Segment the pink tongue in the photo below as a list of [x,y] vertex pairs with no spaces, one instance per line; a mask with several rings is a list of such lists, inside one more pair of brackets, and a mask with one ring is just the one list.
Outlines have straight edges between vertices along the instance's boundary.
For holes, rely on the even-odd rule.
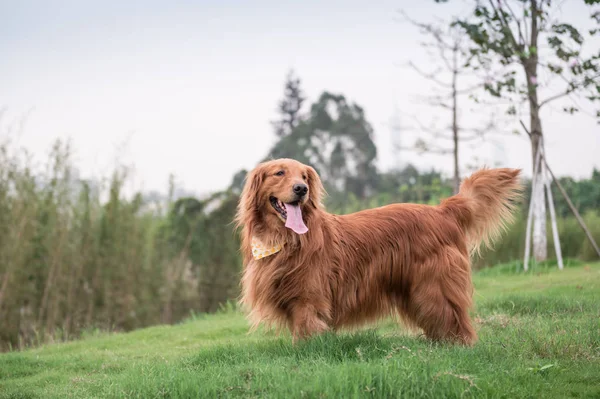
[[302,234],[307,233],[308,229],[304,223],[302,217],[301,209],[299,205],[295,205],[284,203],[287,213],[287,217],[285,227],[289,228],[298,234]]

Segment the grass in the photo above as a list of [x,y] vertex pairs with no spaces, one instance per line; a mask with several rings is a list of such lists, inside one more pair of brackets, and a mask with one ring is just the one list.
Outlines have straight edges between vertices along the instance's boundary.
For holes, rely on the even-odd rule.
[[199,315],[179,325],[154,327],[123,334],[91,334],[82,340],[0,355],[0,398],[196,398],[200,397],[331,398],[375,397],[432,398],[531,398],[600,397],[600,264],[574,264],[560,271],[544,266],[527,273],[515,273],[513,265],[484,270],[475,275],[476,307],[473,314],[481,340],[472,349],[430,343],[397,327],[392,321],[386,321],[375,327],[357,332],[317,337],[293,347],[288,335],[278,336],[265,332],[247,333],[247,325],[242,315],[230,310],[214,315]]

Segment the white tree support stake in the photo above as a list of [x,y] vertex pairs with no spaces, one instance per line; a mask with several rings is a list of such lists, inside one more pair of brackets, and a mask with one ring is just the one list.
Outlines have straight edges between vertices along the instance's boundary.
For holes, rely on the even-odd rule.
[[532,184],[530,202],[526,227],[526,238],[524,260],[524,271],[528,271],[528,263],[530,255],[531,243],[531,232],[533,215],[534,201],[536,197],[534,194],[536,192],[537,176],[543,176],[537,173],[537,168],[540,163],[541,151],[541,145],[542,139],[538,143],[538,148],[534,165],[533,173],[532,178]]
[[[562,270],[564,268],[560,243],[557,225],[556,215],[555,210],[551,188],[551,180],[546,176],[545,184],[550,212],[552,228],[553,236],[553,240],[558,264],[558,268]],[[541,165],[542,169],[542,173],[544,176],[547,169],[548,168],[544,168],[544,163]],[[544,160],[545,162],[545,154],[543,154]]]
[[544,162],[547,170],[563,196],[569,206],[580,226],[585,233],[588,239],[595,250],[600,259],[600,248],[589,230],[586,225],[583,219],[576,208],[573,204],[560,182],[554,175],[547,162],[544,157]]
[[[545,154],[541,155],[543,138],[539,142],[539,146],[537,155],[540,156],[544,166],[549,175],[557,186],[560,192],[565,199],[572,212],[598,255],[600,258],[600,249],[579,213],[561,184],[555,176],[548,164]],[[563,263],[556,220],[556,216],[549,178],[547,179],[546,186],[546,190],[548,197],[552,222],[553,236],[557,259],[559,269],[563,269],[564,265]],[[532,195],[527,222],[525,255],[524,264],[524,270],[528,271],[528,261],[530,253],[530,235],[532,211],[532,207],[534,199]],[[537,170],[538,161],[536,160],[534,167],[534,174],[532,180],[532,194],[534,189],[536,183],[535,178]],[[531,137],[530,133],[522,121],[520,123],[526,133]]]

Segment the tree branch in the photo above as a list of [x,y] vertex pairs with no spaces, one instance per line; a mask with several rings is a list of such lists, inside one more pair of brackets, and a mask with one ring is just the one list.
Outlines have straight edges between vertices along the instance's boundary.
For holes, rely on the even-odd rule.
[[[522,49],[517,42],[515,38],[509,23],[505,20],[503,12],[500,12],[494,4],[494,0],[488,0],[491,6],[495,13],[499,16],[499,20],[505,34],[518,53],[523,53],[520,51]],[[525,60],[522,54],[518,54],[523,63]]]
[[[537,22],[538,22],[537,15],[538,17],[538,7],[537,0],[531,0],[531,22],[530,47],[535,46],[536,50],[536,54],[532,54],[533,60],[537,65],[538,59],[537,53],[538,47],[538,37],[539,31]],[[543,0],[540,4],[539,13],[541,14],[542,12]]]
[[484,84],[479,83],[472,86],[462,89],[456,91],[457,95],[462,95],[474,92],[475,91],[484,87]]
[[451,88],[451,84],[446,83],[437,79],[434,75],[435,72],[429,73],[427,73],[423,71],[419,68],[411,61],[412,62],[408,62],[408,66],[412,68],[414,70],[420,75],[426,79],[432,81],[438,85],[447,88]]
[[421,153],[427,152],[432,153],[443,155],[448,154],[453,152],[453,150],[452,149],[436,146],[432,146],[423,140],[421,139],[420,139],[416,141],[414,146],[414,150],[418,151]]
[[[454,72],[456,71],[456,68],[451,64],[446,55],[445,50],[451,50],[453,54],[457,53],[458,49],[457,45],[455,44],[449,49],[445,48],[441,45],[438,46],[438,49],[440,57],[449,71]],[[437,39],[440,40],[442,39]]]
[[[466,141],[470,141],[478,139],[483,139],[483,135],[464,136],[460,136],[460,133],[459,136],[459,141],[461,142]],[[436,139],[453,140],[453,136],[447,135],[442,135],[440,134],[435,136]],[[459,129],[459,132],[463,130]],[[447,129],[450,130],[450,128]]]
[[[525,43],[528,44],[529,42],[528,33],[527,18],[525,17],[523,18],[524,30],[523,28],[525,39]],[[526,2],[522,2],[523,8],[523,15],[525,15],[526,9]]]
[[519,19],[514,12],[507,1],[504,1],[503,3],[509,11],[509,12],[513,18],[517,25],[517,30],[520,38],[522,42],[522,46],[528,45],[523,34],[521,30],[521,24]]
[[442,33],[439,29],[435,29],[434,25],[422,23],[412,19],[402,10],[399,11],[407,21],[413,25],[422,29],[433,36],[437,42],[443,45],[448,49],[452,49],[452,45],[447,43],[443,40]]
[[455,51],[459,47],[456,39],[449,43],[444,38],[444,32],[440,29],[431,24],[429,24],[418,22],[412,19],[402,10],[400,12],[407,21],[413,25],[421,29],[431,36],[432,36],[435,42],[430,45],[436,47],[439,53],[439,57],[441,58],[445,65],[449,70],[452,70],[452,67],[446,55],[446,51]]
[[441,132],[445,130],[450,130],[450,128],[448,127],[440,129],[439,129],[432,127],[428,127],[422,124],[422,122],[415,117],[413,119],[418,126],[416,127],[406,127],[403,129],[411,131],[424,132],[435,137],[441,135]]
[[[555,100],[569,95],[586,83],[585,81],[576,83],[568,82],[563,76],[563,79],[570,85],[567,89],[562,92],[555,94],[540,102],[539,109],[546,104],[551,102]],[[600,73],[591,78],[592,81],[600,77]]]
[[415,95],[410,97],[414,98],[416,101],[430,105],[428,106],[438,107],[442,108],[446,110],[450,110],[452,106],[446,103],[445,104],[443,97],[441,96],[432,97],[428,97],[423,95]]

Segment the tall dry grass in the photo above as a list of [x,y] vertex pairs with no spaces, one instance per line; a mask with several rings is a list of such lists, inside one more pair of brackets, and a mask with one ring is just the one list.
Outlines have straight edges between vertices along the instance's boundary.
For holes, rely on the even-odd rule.
[[236,294],[235,274],[239,266],[232,227],[220,222],[231,210],[232,195],[226,193],[211,213],[180,214],[180,205],[184,200],[166,202],[166,212],[144,200],[140,193],[127,197],[122,192],[128,176],[123,169],[117,168],[108,179],[93,182],[79,179],[68,143],[56,142],[44,167],[35,169],[31,156],[5,142],[0,149],[0,349],[19,348],[34,343],[73,338],[86,329],[128,330],[153,324],[175,322],[195,311],[207,311]]

